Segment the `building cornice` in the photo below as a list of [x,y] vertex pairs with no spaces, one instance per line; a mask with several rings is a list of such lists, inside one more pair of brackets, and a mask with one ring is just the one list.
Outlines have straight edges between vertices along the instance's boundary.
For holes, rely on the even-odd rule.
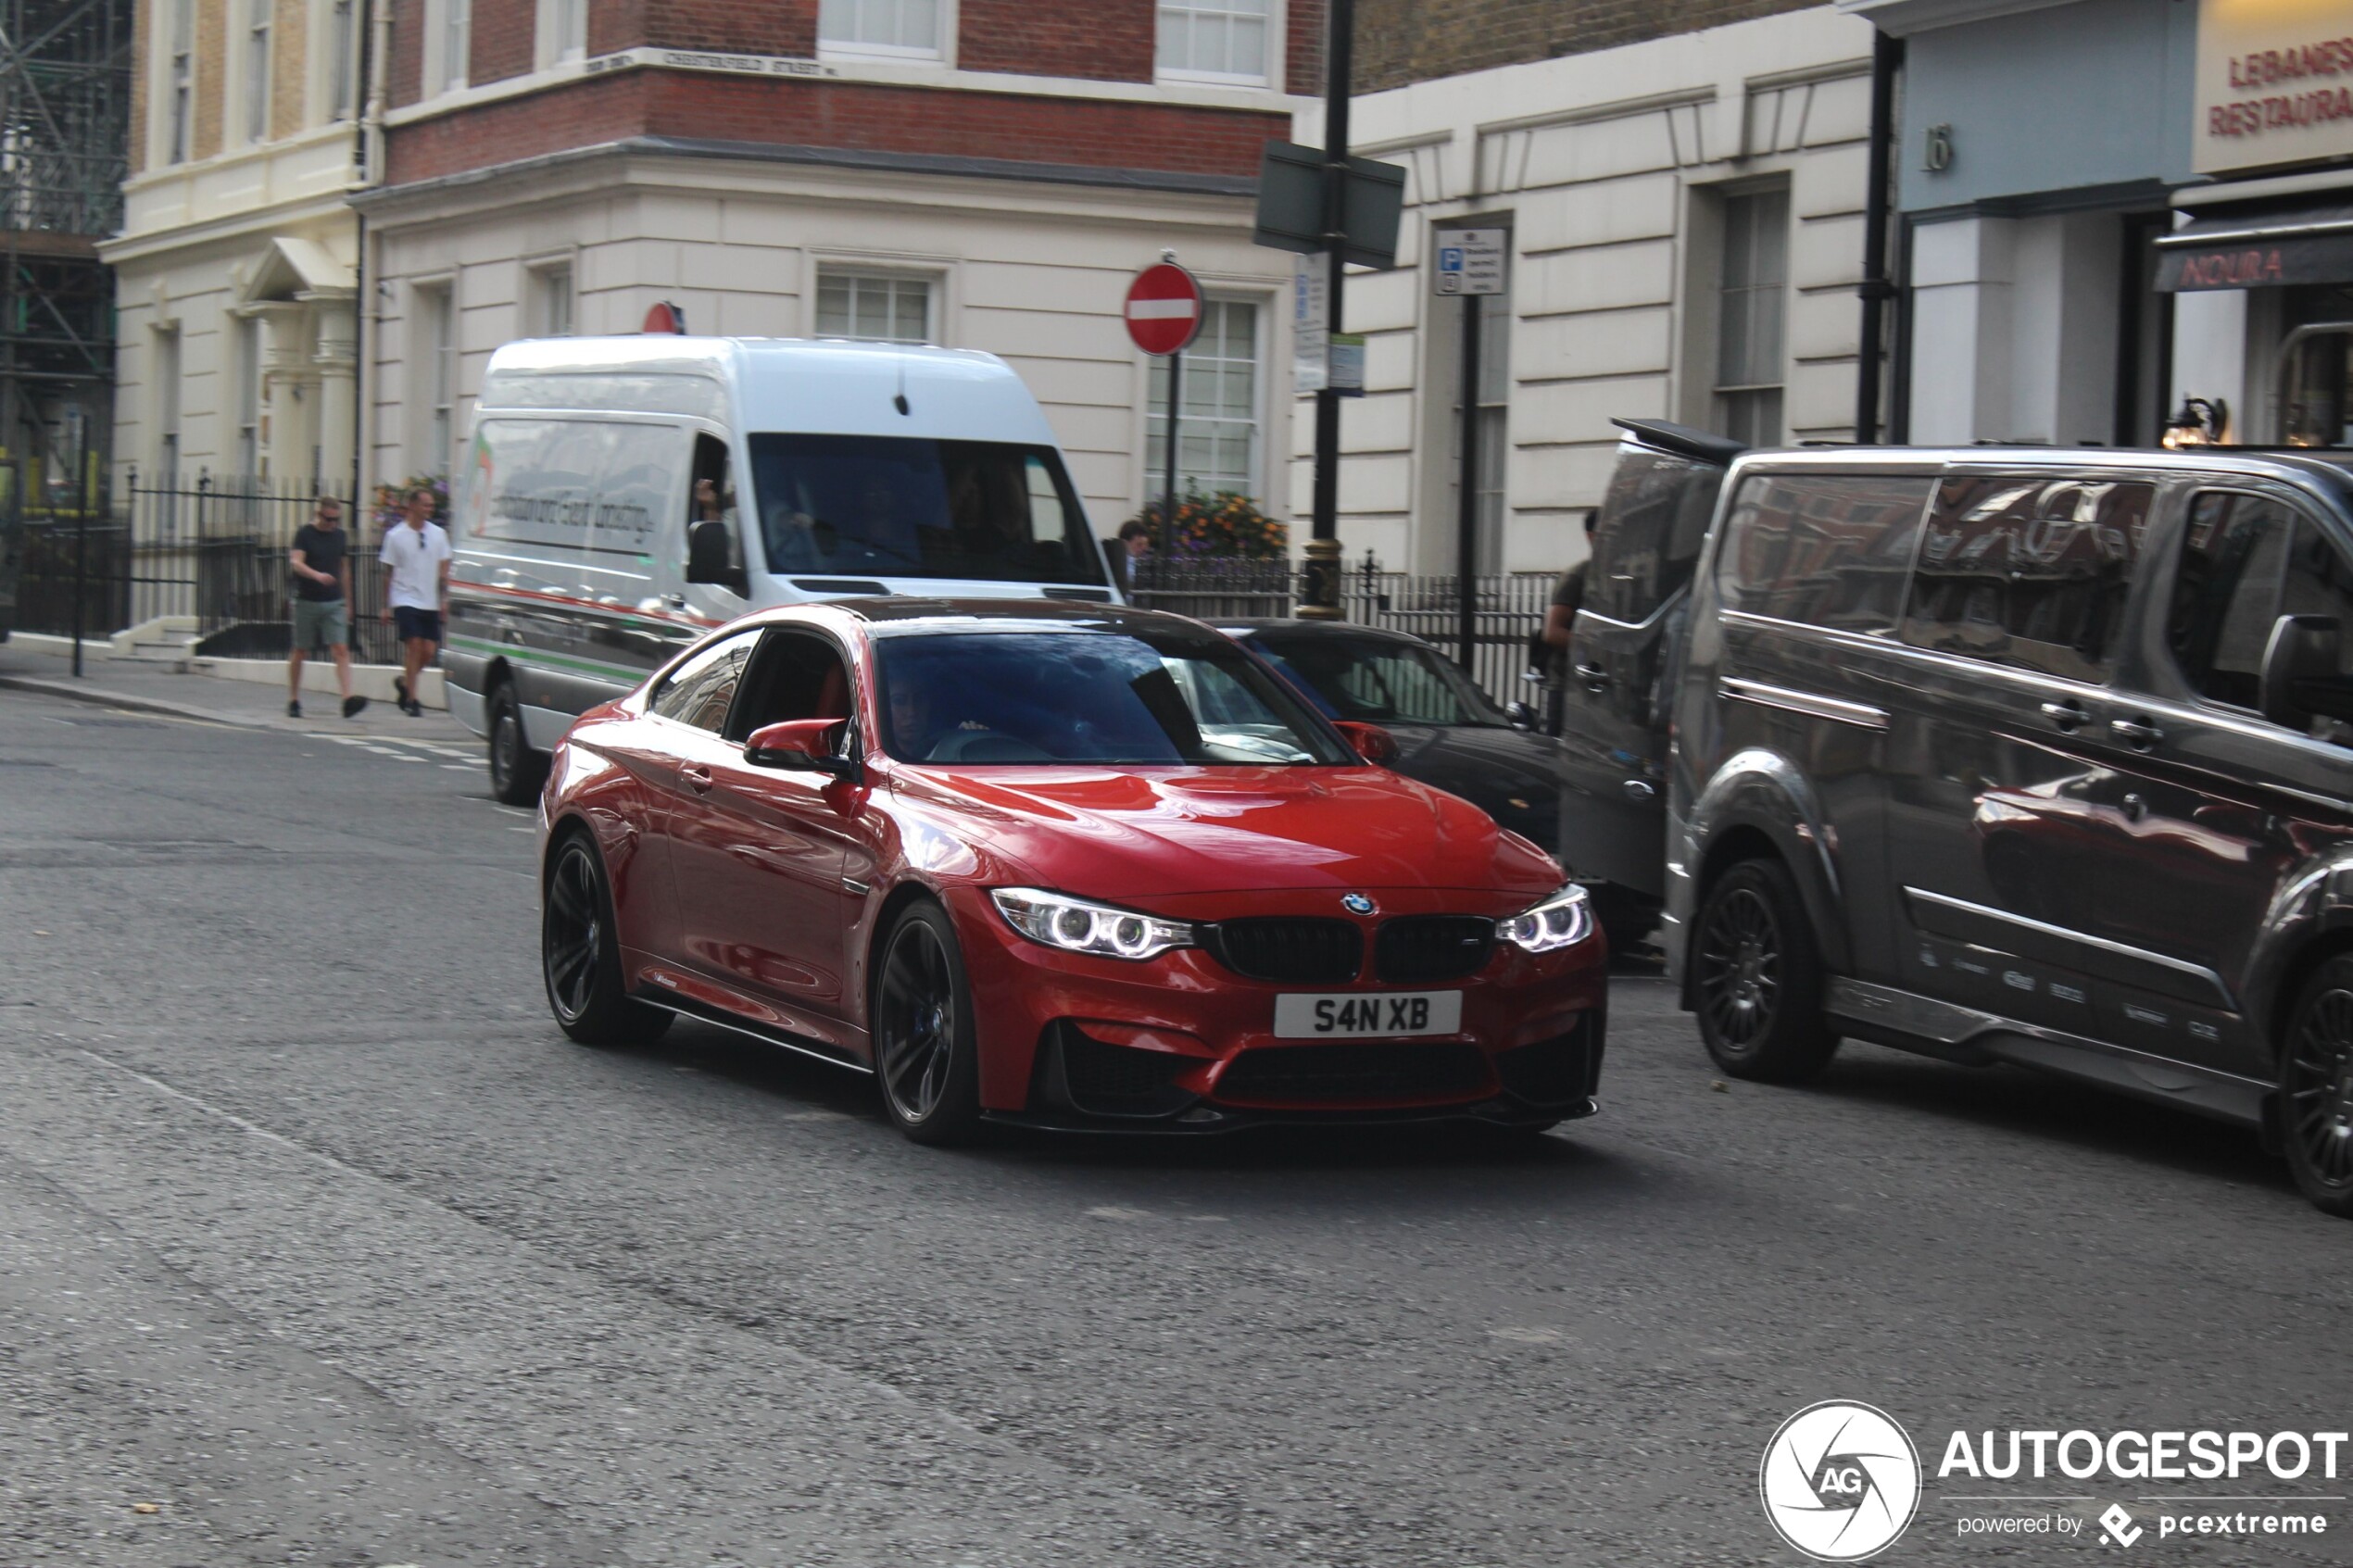
[[1942,28],[2074,3],[2076,0],[1834,0],[1840,13],[1861,18],[1891,36],[1906,36]]
[[351,212],[345,192],[335,193],[243,210],[216,219],[119,234],[98,242],[98,259],[113,267],[194,246],[235,242],[271,233],[298,224],[347,221]]
[[692,138],[637,136],[422,180],[353,192],[348,204],[370,217],[445,202],[453,194],[546,177],[600,161],[656,158],[904,175],[956,182],[981,180],[1238,202],[1254,198],[1257,182],[1252,177],[1035,163],[986,157],[806,146]]

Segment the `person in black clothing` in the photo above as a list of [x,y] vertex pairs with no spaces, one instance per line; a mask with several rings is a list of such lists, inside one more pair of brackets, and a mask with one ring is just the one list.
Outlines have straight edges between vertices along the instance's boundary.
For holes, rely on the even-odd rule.
[[353,695],[348,639],[349,568],[348,535],[341,525],[341,504],[330,496],[320,496],[311,521],[298,531],[289,551],[289,563],[296,583],[290,658],[288,717],[302,718],[300,699],[303,666],[309,652],[323,646],[335,660],[344,717],[352,718],[366,707],[368,699]]

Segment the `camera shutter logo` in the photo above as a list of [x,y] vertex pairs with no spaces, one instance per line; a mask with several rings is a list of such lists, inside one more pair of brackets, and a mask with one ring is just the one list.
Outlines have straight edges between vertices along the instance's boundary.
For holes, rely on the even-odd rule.
[[1920,1496],[1921,1467],[1916,1448],[1898,1423],[1872,1406],[1844,1401],[1826,1401],[1806,1408],[1783,1423],[1768,1443],[1759,1472],[1760,1497],[1769,1523],[1787,1544],[1807,1556],[1825,1562],[1857,1562],[1877,1554],[1900,1537],[1915,1515]]

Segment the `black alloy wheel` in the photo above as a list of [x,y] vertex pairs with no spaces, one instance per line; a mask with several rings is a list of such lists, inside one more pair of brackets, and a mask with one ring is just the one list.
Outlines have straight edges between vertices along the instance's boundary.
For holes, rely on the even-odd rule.
[[574,832],[563,839],[552,858],[543,894],[543,974],[551,1009],[561,1029],[576,1042],[598,1047],[651,1043],[667,1030],[673,1014],[629,998],[624,989],[612,904],[599,854],[585,834]]
[[1729,1075],[1765,1082],[1796,1083],[1817,1075],[1839,1043],[1826,1026],[1821,1009],[1824,974],[1818,950],[1793,879],[1778,860],[1760,859],[1742,862],[1715,882],[1702,905],[1692,947],[1692,993],[1704,1042],[1716,1063]]
[[2296,1185],[2315,1206],[2333,1215],[2353,1219],[2353,954],[2328,960],[2305,988],[2289,1022],[2277,1104],[2278,1129]]
[[944,909],[929,902],[910,905],[891,927],[884,942],[875,982],[873,1029],[875,1070],[887,1114],[906,1135],[919,1143],[945,1146],[968,1136],[979,1120],[976,1047],[969,992],[951,921]]
[[520,807],[533,805],[538,798],[547,773],[547,757],[528,747],[518,700],[511,681],[501,679],[494,686],[489,698],[487,753],[494,797],[502,804]]

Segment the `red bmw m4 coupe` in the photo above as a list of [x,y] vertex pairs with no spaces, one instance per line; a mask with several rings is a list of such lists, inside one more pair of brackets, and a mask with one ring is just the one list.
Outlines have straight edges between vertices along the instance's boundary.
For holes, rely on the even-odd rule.
[[1172,615],[1100,606],[872,599],[765,611],[716,633],[629,696],[585,713],[556,751],[543,802],[543,968],[555,1018],[573,1039],[598,1045],[648,1039],[684,1014],[876,1075],[887,1114],[911,1138],[947,1143],[988,1119],[1054,1127],[1214,1132],[1269,1120],[1395,1121],[1454,1116],[1529,1128],[1590,1113],[1604,1047],[1604,952],[1583,896],[1544,852],[1464,801],[1381,768],[1382,732],[1327,721],[1253,654],[1215,631]]

